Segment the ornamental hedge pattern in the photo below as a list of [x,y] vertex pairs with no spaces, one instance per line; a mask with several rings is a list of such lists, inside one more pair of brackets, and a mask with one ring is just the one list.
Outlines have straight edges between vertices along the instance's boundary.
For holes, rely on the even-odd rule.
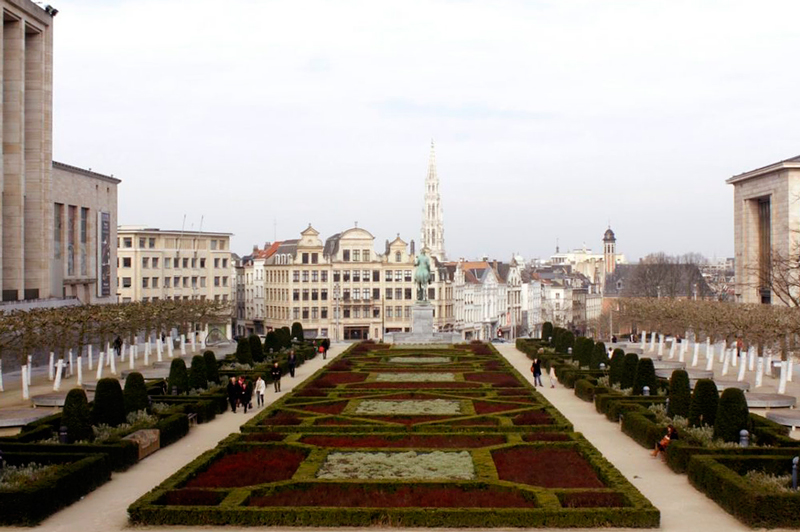
[[489,345],[477,344],[422,348],[364,343],[353,346],[290,393],[243,425],[240,433],[231,435],[130,506],[129,517],[134,524],[171,525],[482,527],[659,527],[660,514],[572,425]]

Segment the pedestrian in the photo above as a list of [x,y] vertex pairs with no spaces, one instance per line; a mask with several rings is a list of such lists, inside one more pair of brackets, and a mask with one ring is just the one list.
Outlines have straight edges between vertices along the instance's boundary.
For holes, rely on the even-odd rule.
[[227,393],[232,412],[235,413],[238,400],[241,393],[238,383],[235,377],[231,377],[229,382],[227,386]]
[[248,408],[252,408],[252,404],[253,386],[251,381],[248,379],[243,382],[242,389],[242,393],[241,400],[245,415],[247,412]]
[[275,393],[282,391],[280,389],[281,369],[277,360],[276,360],[271,370],[271,375],[274,386]]
[[548,376],[551,384],[551,388],[555,388],[555,383],[557,380],[556,373],[553,365],[551,363],[549,370]]
[[660,441],[655,444],[655,447],[651,454],[654,458],[658,456],[659,453],[664,453],[669,445],[670,445],[671,441],[679,439],[678,431],[671,424],[667,426],[667,431],[664,437]]
[[326,349],[325,351],[324,345],[321,344],[318,349],[319,353],[322,354],[324,360],[325,358],[326,360]]
[[264,399],[266,387],[265,382],[260,374],[256,380],[255,387],[255,391],[257,398],[257,403],[259,407],[264,407]]
[[297,358],[294,350],[290,350],[287,360],[288,367],[290,375],[293,379],[295,376],[295,370],[297,362]]
[[113,343],[113,347],[118,358],[121,354],[121,350],[123,345],[123,342],[120,336],[117,336]]
[[538,356],[533,359],[531,370],[533,374],[534,380],[534,387],[539,386],[543,387],[541,379],[542,370],[541,369],[541,361]]

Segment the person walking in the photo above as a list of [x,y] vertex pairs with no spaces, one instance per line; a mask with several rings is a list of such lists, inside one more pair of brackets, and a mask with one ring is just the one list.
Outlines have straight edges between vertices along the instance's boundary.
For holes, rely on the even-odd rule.
[[227,393],[229,402],[231,407],[231,410],[234,414],[236,411],[236,406],[239,400],[241,394],[241,390],[235,377],[231,377],[229,382],[227,386]]
[[295,372],[297,361],[297,357],[294,350],[290,350],[287,360],[288,367],[290,375],[293,379],[295,376]]
[[117,336],[113,343],[113,347],[118,358],[121,354],[121,350],[123,345],[123,342],[120,336]]
[[275,392],[277,393],[281,391],[280,389],[281,369],[277,360],[276,360],[271,370],[271,376],[273,381],[274,387]]
[[252,408],[252,402],[253,388],[252,381],[248,380],[243,381],[242,388],[242,396],[241,400],[245,415],[247,412],[248,408]]
[[538,356],[533,359],[531,370],[533,374],[534,380],[534,386],[537,387],[537,386],[544,387],[541,379],[542,370],[541,369],[541,361]]
[[255,391],[257,398],[257,403],[259,408],[264,406],[264,399],[266,388],[265,382],[260,374],[256,380],[255,387]]

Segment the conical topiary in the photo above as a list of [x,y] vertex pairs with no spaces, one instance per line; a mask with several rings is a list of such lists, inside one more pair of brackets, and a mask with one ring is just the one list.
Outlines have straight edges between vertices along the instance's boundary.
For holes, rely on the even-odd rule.
[[635,353],[629,353],[625,355],[620,385],[622,389],[627,389],[633,387],[635,377],[639,359],[638,355]]
[[542,328],[542,339],[547,342],[553,335],[553,324],[548,321],[543,323]]
[[690,386],[688,374],[685,370],[680,369],[673,371],[670,379],[669,390],[669,401],[667,413],[671,417],[680,416],[684,418],[688,418],[690,406],[691,396]]
[[696,382],[691,398],[688,420],[690,425],[694,427],[705,425],[714,426],[719,402],[719,393],[716,385],[714,381],[710,379],[701,379]]
[[204,389],[207,387],[207,383],[205,363],[203,356],[199,355],[195,355],[192,359],[188,377],[189,389]]
[[648,358],[641,358],[638,362],[633,385],[633,395],[642,395],[644,387],[648,387],[651,395],[656,395],[656,385],[657,383],[654,366],[652,359]]
[[292,339],[296,339],[300,342],[304,342],[304,332],[302,324],[299,322],[294,322],[291,327],[291,335]]
[[718,438],[728,442],[739,442],[739,434],[741,430],[749,430],[749,411],[744,393],[741,389],[735,388],[728,388],[723,391],[720,397],[714,427],[714,439]]
[[203,356],[205,363],[206,378],[208,382],[219,383],[219,368],[214,351],[208,350],[203,353]]
[[92,413],[92,421],[93,425],[98,425],[103,424],[111,426],[117,426],[126,421],[126,416],[123,393],[119,381],[114,378],[103,378],[97,382]]
[[624,370],[624,365],[625,355],[621,349],[615,349],[610,362],[609,379],[610,385],[621,384]]
[[594,345],[591,355],[590,369],[599,369],[601,364],[605,364],[606,367],[608,367],[609,362],[606,348],[604,342],[599,342]]
[[136,412],[142,410],[148,410],[149,404],[147,389],[142,374],[138,372],[132,372],[127,375],[123,392],[125,409],[126,413]]
[[70,443],[78,441],[87,441],[93,439],[91,412],[84,389],[78,388],[74,388],[68,392],[65,401],[62,414],[61,423],[66,427],[68,440]]
[[260,339],[256,334],[251,334],[248,338],[249,349],[252,360],[256,363],[263,362],[264,358],[263,347]]
[[172,394],[175,389],[179,395],[188,392],[188,378],[187,369],[184,360],[180,358],[174,358],[170,367],[170,371],[168,379],[168,393]]
[[250,346],[248,338],[240,338],[237,342],[237,348],[235,354],[236,359],[239,364],[248,365],[253,365],[253,359],[250,350]]

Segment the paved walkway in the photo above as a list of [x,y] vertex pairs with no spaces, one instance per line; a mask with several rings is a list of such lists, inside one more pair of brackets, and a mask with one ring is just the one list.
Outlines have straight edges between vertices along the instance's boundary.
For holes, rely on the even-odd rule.
[[[679,532],[700,530],[704,532],[724,532],[753,530],[741,524],[689,484],[686,476],[675,474],[659,460],[651,458],[649,453],[620,431],[618,424],[611,423],[595,411],[594,406],[575,397],[572,389],[558,387],[539,389],[574,425],[576,430],[583,433],[661,512],[661,530]],[[52,516],[35,529],[45,532],[112,532],[129,528],[126,509],[131,503],[231,433],[259,410],[247,414],[226,412],[210,423],[193,427],[188,435],[171,446],[159,451],[123,473],[114,473],[112,480],[74,504]],[[295,380],[284,378],[283,395],[348,346],[340,344],[332,346],[327,361],[318,358],[299,367]],[[498,345],[498,349],[522,375],[531,380],[530,363],[526,356],[511,345]],[[253,528],[215,527],[143,527],[144,530],[171,532],[215,528],[226,532],[241,531],[252,532]],[[282,394],[267,393],[267,405]],[[270,528],[274,531],[299,530],[290,528]],[[485,529],[497,532],[510,529]],[[444,532],[453,529],[431,529]],[[420,529],[407,529],[416,532]]]

